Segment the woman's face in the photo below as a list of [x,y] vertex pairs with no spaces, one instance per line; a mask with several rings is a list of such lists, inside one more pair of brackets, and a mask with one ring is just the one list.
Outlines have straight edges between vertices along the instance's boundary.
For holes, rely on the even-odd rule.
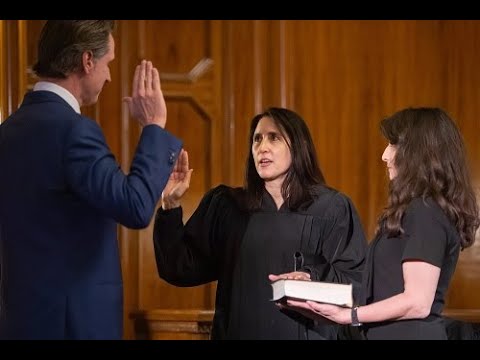
[[282,184],[291,165],[292,161],[289,145],[288,147],[289,140],[283,136],[273,120],[268,117],[263,117],[258,123],[253,136],[252,153],[256,169],[260,177],[266,182],[277,182]]
[[397,176],[397,170],[395,166],[395,157],[397,149],[397,146],[389,143],[385,149],[382,155],[382,160],[386,163],[389,175],[389,179],[392,180]]

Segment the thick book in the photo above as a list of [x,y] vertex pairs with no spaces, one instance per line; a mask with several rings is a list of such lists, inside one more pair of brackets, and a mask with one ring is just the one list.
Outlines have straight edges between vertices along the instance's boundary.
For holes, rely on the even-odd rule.
[[345,307],[353,307],[353,293],[352,284],[344,284],[325,282],[301,280],[286,280],[282,279],[271,283],[273,291],[272,301],[279,301],[285,298],[290,298],[302,300],[309,300],[324,303],[333,304]]

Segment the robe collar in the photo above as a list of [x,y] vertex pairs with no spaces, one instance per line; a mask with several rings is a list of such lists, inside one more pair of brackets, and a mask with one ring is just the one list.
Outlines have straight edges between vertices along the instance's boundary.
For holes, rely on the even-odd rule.
[[289,210],[287,206],[285,201],[280,208],[281,209],[277,209],[275,202],[273,198],[269,192],[265,189],[264,189],[262,197],[261,208],[263,211],[276,212],[289,212]]

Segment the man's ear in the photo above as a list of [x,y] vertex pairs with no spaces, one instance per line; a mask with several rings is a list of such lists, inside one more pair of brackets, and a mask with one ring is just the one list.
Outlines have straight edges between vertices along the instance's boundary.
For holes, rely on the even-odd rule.
[[88,74],[91,72],[94,66],[94,59],[92,51],[85,51],[82,56],[82,67],[85,73]]

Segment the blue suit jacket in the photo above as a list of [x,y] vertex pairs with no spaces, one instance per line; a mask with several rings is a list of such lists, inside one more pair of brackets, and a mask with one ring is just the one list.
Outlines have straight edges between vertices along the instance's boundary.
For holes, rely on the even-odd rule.
[[156,125],[144,126],[128,176],[123,173],[107,145],[103,134],[97,123],[77,113],[61,98],[52,92],[36,91],[27,94],[20,108],[0,126],[0,339],[120,339],[122,335],[122,280],[117,235],[117,222],[131,228],[142,228],[148,226],[162,191],[165,186],[182,145],[180,141]]

